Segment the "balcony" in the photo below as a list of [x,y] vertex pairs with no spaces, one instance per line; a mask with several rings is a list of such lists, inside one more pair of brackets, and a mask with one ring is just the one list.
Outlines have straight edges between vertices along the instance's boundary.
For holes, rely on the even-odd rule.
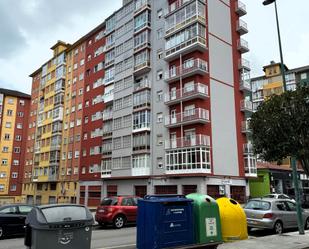
[[243,144],[243,154],[246,155],[253,155],[253,145],[250,143],[246,143],[248,144]]
[[114,100],[114,92],[112,91],[109,92],[104,94],[103,97],[103,102],[106,103],[110,102]]
[[103,143],[102,148],[102,155],[110,155],[112,152],[112,142],[107,142],[109,143]]
[[256,157],[251,155],[246,155],[245,157],[244,155],[244,160],[245,176],[248,177],[257,177],[257,170],[256,161]]
[[140,64],[134,66],[134,75],[137,76],[144,74],[150,71],[151,69],[150,64],[150,60],[148,60]]
[[104,81],[104,85],[106,86],[114,82],[114,75],[113,77],[105,78]]
[[197,108],[195,109],[189,110],[184,112],[171,115],[165,117],[165,126],[168,128],[178,127],[182,125],[187,125],[196,123],[200,123],[204,124],[210,122],[209,117],[209,111],[201,108]]
[[242,121],[241,126],[241,132],[244,133],[250,133],[251,132],[250,123],[249,121]]
[[237,21],[236,31],[241,35],[247,34],[248,32],[248,30],[247,23],[240,19],[239,19],[238,23]]
[[247,13],[246,9],[246,5],[240,1],[237,1],[236,4],[236,12],[240,17],[246,15]]
[[240,82],[240,90],[245,92],[245,91],[249,92],[253,91],[251,89],[251,82],[250,78],[246,78],[242,73],[241,78],[242,78]]
[[165,173],[168,174],[199,174],[197,173],[203,174],[207,174],[211,173],[211,163],[210,148],[202,146],[200,147],[195,147],[191,148],[189,147],[170,150],[166,150],[166,169]]
[[[175,8],[173,9],[172,10],[170,5],[165,11],[165,13],[167,13],[165,17],[166,17],[172,14],[173,13],[177,12],[177,11],[190,3],[194,1],[191,0],[187,1],[181,0],[176,0],[175,3]],[[201,2],[205,4],[206,4],[206,0],[198,0]],[[195,1],[197,0],[193,0]]]
[[148,9],[150,10],[151,8],[150,0],[146,0],[144,1],[139,5],[135,4],[134,16],[137,16],[138,15],[145,10]]
[[198,134],[199,135],[195,135],[188,137],[183,137],[174,139],[166,140],[165,145],[165,149],[167,150],[171,149],[175,149],[191,147],[197,147],[195,146],[202,147],[200,146],[206,147],[210,147],[210,137],[206,135]]
[[198,51],[205,52],[207,49],[207,45],[206,40],[204,37],[198,36],[196,36],[179,44],[178,45],[168,49],[165,49],[165,60],[168,62],[173,60],[177,58],[181,53],[181,55],[185,55],[194,51]]
[[111,111],[103,111],[103,121],[104,121],[108,120],[113,119],[113,112]]
[[144,79],[138,82],[134,82],[134,84],[133,91],[135,92],[140,91],[145,89],[149,89],[150,88],[150,84],[148,79]]
[[241,58],[240,60],[239,58],[238,69],[240,70],[249,71],[251,70],[250,66],[250,62],[247,60],[243,58]]
[[245,53],[249,52],[249,46],[247,41],[243,39],[239,39],[237,42],[237,48],[240,53]]
[[110,178],[111,176],[112,171],[111,169],[112,165],[112,161],[110,160],[107,161],[107,159],[104,164],[106,165],[101,165],[101,178]]
[[190,76],[197,74],[202,75],[204,75],[208,73],[208,66],[207,62],[203,60],[198,58],[191,61],[186,64],[184,64],[181,66],[175,67],[170,69],[165,75],[165,80],[167,83],[171,83],[177,81],[181,78],[183,79]]
[[240,107],[241,111],[246,112],[252,112],[253,110],[253,105],[251,101],[249,100],[243,99],[245,100],[241,100]]
[[185,88],[174,91],[170,91],[169,93],[165,95],[165,104],[168,105],[173,105],[178,103],[181,101],[187,101],[193,99],[199,98],[202,99],[206,99],[209,97],[208,90],[208,86],[204,84],[200,83],[197,83],[192,86],[186,87]]
[[137,168],[132,168],[132,176],[145,176],[150,175],[150,167],[141,167]]
[[58,179],[57,175],[58,174],[51,174],[49,175],[48,176],[48,181],[57,181],[58,180],[57,177]]

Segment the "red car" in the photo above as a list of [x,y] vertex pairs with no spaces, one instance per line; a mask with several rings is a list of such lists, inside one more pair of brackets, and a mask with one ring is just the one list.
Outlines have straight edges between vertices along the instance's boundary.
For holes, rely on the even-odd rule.
[[137,199],[140,197],[130,196],[119,196],[115,197],[107,197],[102,200],[101,205],[97,208],[96,212],[95,219],[102,227],[108,224],[112,224],[116,228],[120,229],[128,222],[136,222],[137,212]]

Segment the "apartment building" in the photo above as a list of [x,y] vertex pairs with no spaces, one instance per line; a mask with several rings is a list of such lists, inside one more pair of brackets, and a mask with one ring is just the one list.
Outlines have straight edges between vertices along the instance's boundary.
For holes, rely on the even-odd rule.
[[[25,189],[28,202],[78,202],[95,207],[103,196],[131,194],[142,196],[146,194],[184,194],[195,192],[207,193],[215,197],[226,195],[243,202],[249,194],[248,178],[256,176],[255,158],[252,152],[252,147],[247,137],[249,133],[246,120],[252,111],[252,103],[247,96],[251,95],[249,62],[242,58],[242,54],[249,51],[248,44],[241,36],[248,32],[247,25],[239,18],[246,14],[245,5],[239,1],[231,0],[126,0],[120,9],[116,11],[101,24],[72,45],[60,42],[53,46],[54,57],[33,74],[33,113],[36,109],[38,127],[35,133],[35,143],[32,171],[28,169]],[[55,95],[56,81],[61,89],[57,106],[46,100]],[[48,134],[48,124],[57,127],[56,135]],[[37,191],[38,186],[45,191],[44,201],[40,199],[43,195]],[[52,137],[56,145],[52,149],[47,139]]]
[[0,88],[0,163],[0,204],[21,202],[22,181],[23,175],[25,156],[27,136],[27,131],[28,125],[27,118],[29,114],[30,102],[30,95],[21,92]]
[[[277,63],[271,60],[270,64],[263,67],[264,75],[252,78],[251,80],[252,90],[252,95],[253,109],[256,110],[259,105],[266,99],[270,96],[274,94],[279,94],[283,93],[283,86],[280,63]],[[305,66],[297,68],[292,69],[288,69],[285,64],[285,73],[287,90],[295,90],[297,86],[304,86],[309,84],[309,66]]]
[[248,32],[246,24],[238,17],[246,14],[245,5],[238,1],[205,0],[183,1],[168,1],[164,0],[142,1],[126,1],[122,8],[106,19],[105,78],[104,82],[105,88],[103,118],[103,134],[108,130],[108,135],[103,135],[102,153],[102,196],[111,195],[134,194],[142,196],[146,194],[185,194],[196,191],[216,196],[227,195],[243,201],[248,192],[247,178],[256,176],[255,158],[252,153],[252,146],[247,142],[246,114],[252,112],[252,104],[245,94],[251,92],[250,79],[250,67],[248,61],[242,59],[242,54],[248,51],[248,43],[240,37]]

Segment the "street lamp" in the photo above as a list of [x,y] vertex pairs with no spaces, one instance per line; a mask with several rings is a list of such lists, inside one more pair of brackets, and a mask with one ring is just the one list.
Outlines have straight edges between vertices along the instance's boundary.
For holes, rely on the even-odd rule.
[[[291,163],[293,179],[295,196],[296,200],[297,218],[298,224],[299,234],[305,234],[304,231],[302,212],[300,200],[299,188],[298,181],[298,176],[297,171],[296,158],[292,156],[291,159]],[[262,5],[266,6],[269,5],[273,3],[275,4],[275,11],[277,27],[278,38],[280,55],[281,63],[281,71],[283,83],[283,92],[287,91],[286,85],[285,72],[282,49],[280,31],[278,14],[277,9],[277,4],[276,0],[264,0]]]
[[281,71],[283,83],[283,90],[285,91],[287,90],[286,86],[285,71],[284,63],[283,58],[282,48],[281,41],[280,30],[278,14],[277,9],[277,5],[276,0],[265,0],[264,2],[263,0],[263,5],[269,5],[273,3],[275,3],[275,11],[277,27],[278,39],[279,44],[279,48],[281,63]]

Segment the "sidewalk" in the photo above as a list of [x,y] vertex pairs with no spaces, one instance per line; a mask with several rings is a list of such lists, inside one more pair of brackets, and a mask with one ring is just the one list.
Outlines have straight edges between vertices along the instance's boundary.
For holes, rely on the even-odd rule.
[[288,233],[281,235],[274,235],[245,240],[246,241],[241,241],[230,243],[226,243],[219,246],[218,249],[241,249],[239,248],[248,249],[309,249],[309,235],[308,230],[305,235],[301,235],[297,232]]

